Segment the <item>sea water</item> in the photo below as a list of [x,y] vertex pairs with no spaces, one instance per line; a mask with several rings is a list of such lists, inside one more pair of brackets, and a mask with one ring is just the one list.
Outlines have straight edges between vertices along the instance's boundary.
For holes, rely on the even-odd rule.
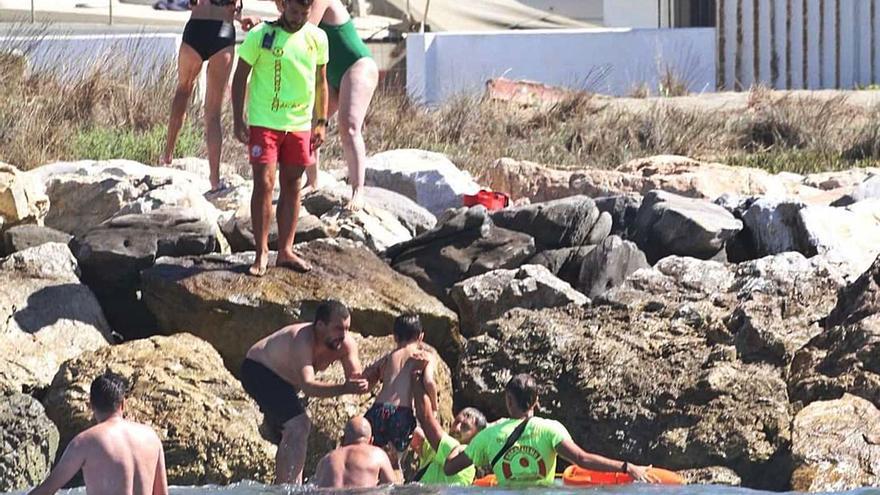
[[[516,490],[508,490],[497,488],[452,488],[411,485],[400,487],[389,487],[360,490],[320,490],[304,487],[268,486],[250,482],[244,482],[226,486],[182,487],[170,487],[170,495],[303,495],[307,494],[324,495],[330,494],[351,495],[584,495],[585,490],[590,495],[764,495],[772,493],[734,487],[705,485],[678,486],[636,485],[572,489],[563,487]],[[880,488],[865,488],[846,492],[833,492],[849,495],[880,495]],[[85,495],[85,488],[59,491],[60,495]],[[13,492],[14,495],[23,495],[27,492]]]

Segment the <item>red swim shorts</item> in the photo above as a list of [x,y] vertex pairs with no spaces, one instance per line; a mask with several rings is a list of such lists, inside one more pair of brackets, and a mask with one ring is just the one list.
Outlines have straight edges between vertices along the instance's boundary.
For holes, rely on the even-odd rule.
[[280,131],[251,125],[249,143],[248,147],[251,165],[258,165],[278,164],[282,166],[290,166],[307,167],[315,164],[315,156],[311,141],[311,131],[294,132]]

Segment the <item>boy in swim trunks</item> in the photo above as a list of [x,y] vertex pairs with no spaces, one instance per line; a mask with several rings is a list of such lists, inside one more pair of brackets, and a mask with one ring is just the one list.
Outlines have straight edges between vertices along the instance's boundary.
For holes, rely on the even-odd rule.
[[413,372],[424,367],[422,382],[433,407],[437,411],[437,390],[434,374],[436,366],[436,351],[423,342],[423,331],[418,315],[411,314],[398,317],[395,321],[393,330],[396,348],[378,360],[364,371],[364,375],[372,384],[381,379],[383,386],[374,404],[364,415],[371,425],[374,445],[381,447],[391,447],[390,456],[395,469],[399,471],[399,454],[408,449],[416,424],[413,403]]
[[[239,49],[239,60],[233,82],[234,125],[236,137],[248,146],[254,179],[251,211],[256,250],[255,263],[248,269],[251,275],[262,276],[267,272],[269,250],[268,242],[276,168],[280,168],[281,190],[276,212],[279,236],[276,266],[309,272],[310,265],[292,251],[300,205],[300,179],[305,169],[315,163],[315,150],[323,144],[326,134],[328,99],[326,68],[329,58],[327,37],[322,30],[307,22],[313,0],[275,0],[281,15],[276,22],[265,22],[250,31]],[[247,123],[244,118],[245,87],[248,91]]]

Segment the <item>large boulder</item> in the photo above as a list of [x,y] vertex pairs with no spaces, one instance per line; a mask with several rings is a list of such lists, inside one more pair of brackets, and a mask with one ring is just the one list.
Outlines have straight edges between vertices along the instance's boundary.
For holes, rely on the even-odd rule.
[[833,327],[818,334],[804,347],[796,353],[792,361],[789,376],[789,386],[791,399],[806,405],[816,401],[837,399],[847,392],[871,401],[875,405],[880,406],[880,327],[880,315],[873,315],[855,323]]
[[589,297],[594,298],[623,283],[625,279],[639,269],[650,268],[644,253],[633,243],[616,236],[610,236],[584,257],[582,262],[575,287]]
[[626,238],[630,227],[634,226],[643,199],[641,195],[633,193],[620,195],[599,197],[595,199],[596,206],[601,212],[609,214],[612,220],[612,225],[611,234]]
[[48,415],[59,427],[63,446],[67,445],[72,438],[92,424],[88,393],[91,381],[108,369],[125,376],[129,383],[125,413],[127,418],[152,426],[163,441],[169,484],[180,485],[226,484],[243,480],[270,481],[274,473],[275,448],[260,436],[261,413],[240,384],[223,366],[220,356],[209,344],[191,335],[182,334],[171,337],[155,337],[106,348],[83,355],[64,364],[54,380],[44,401]]
[[734,469],[748,487],[784,489],[788,481],[785,461],[789,446],[791,414],[782,373],[768,366],[742,363],[722,345],[713,343],[703,322],[683,315],[673,306],[648,312],[640,308],[602,306],[588,309],[570,306],[539,311],[515,309],[491,324],[484,335],[468,340],[458,373],[460,380],[459,403],[478,406],[495,418],[505,413],[503,403],[498,399],[512,374],[524,372],[533,373],[543,386],[540,397],[541,413],[566,424],[576,441],[599,453],[676,469],[724,466]]
[[35,398],[10,390],[0,388],[0,445],[4,446],[0,452],[0,491],[7,492],[27,489],[41,482],[47,475],[52,465],[58,448],[59,436],[58,430],[46,415],[43,407]]
[[[234,211],[223,213],[220,220],[220,229],[228,242],[232,252],[242,252],[255,250],[256,244],[253,232],[253,227],[249,203]],[[326,224],[316,216],[309,214],[308,210],[302,208],[298,219],[294,244],[330,237]],[[271,221],[269,227],[268,245],[271,250],[277,250],[278,240],[277,222],[274,215],[275,209],[273,205]]]
[[0,387],[29,392],[47,387],[63,362],[73,358],[84,352],[107,346],[111,339],[111,331],[98,302],[91,290],[78,280],[79,266],[66,244],[50,243],[18,252],[0,261],[0,358]]
[[354,240],[363,244],[375,252],[380,253],[392,246],[412,239],[412,235],[408,229],[401,224],[395,216],[385,210],[368,205],[365,205],[353,212],[345,207],[336,207],[321,216],[321,220],[327,227],[328,232],[333,236]]
[[178,207],[192,209],[206,222],[216,224],[220,212],[202,194],[211,187],[208,182],[194,174],[170,168],[152,167],[128,160],[61,162],[40,167],[26,173],[31,179],[42,185],[52,204],[46,219],[46,225],[77,236],[81,235],[117,215],[140,214],[168,207]]
[[788,195],[807,198],[823,195],[821,190],[803,184],[804,178],[770,174],[763,170],[744,167],[729,166],[722,164],[701,162],[681,156],[666,155],[637,159],[622,165],[614,170],[593,169],[577,170],[558,170],[531,162],[522,162],[502,158],[480,172],[479,181],[494,190],[504,192],[516,199],[527,198],[533,201],[547,201],[580,194],[595,197],[635,193],[644,195],[653,190],[662,190],[686,197],[712,200],[726,193],[748,196],[759,195]]
[[369,160],[366,170],[366,184],[392,190],[407,197],[437,216],[448,208],[456,208],[462,205],[462,196],[466,194],[475,194],[480,188],[470,175],[456,167],[444,154],[412,149],[403,149],[383,152],[372,156]]
[[246,275],[246,269],[253,260],[253,255],[212,255],[200,257],[164,258],[142,273],[144,299],[164,332],[176,332],[184,329],[208,341],[219,351],[228,367],[237,372],[246,352],[253,343],[284,326],[297,321],[313,319],[316,307],[326,299],[338,299],[352,311],[352,331],[366,335],[383,336],[391,334],[394,317],[406,312],[420,314],[426,333],[426,341],[435,347],[448,362],[456,363],[461,344],[456,315],[436,299],[426,294],[411,280],[397,273],[369,250],[350,241],[338,239],[313,241],[298,247],[299,253],[313,265],[313,271],[304,274],[283,268],[270,268],[266,277],[258,278]]
[[468,338],[482,334],[482,328],[484,324],[499,317],[512,308],[538,309],[558,307],[570,304],[583,305],[589,303],[589,299],[565,282],[559,279],[543,266],[537,265],[524,265],[518,269],[506,270],[497,270],[462,281],[452,287],[451,296],[457,304],[462,334]]
[[[364,186],[363,197],[364,204],[375,209],[384,210],[392,215],[410,232],[411,236],[416,236],[431,229],[436,225],[437,219],[432,213],[420,206],[408,197],[390,190],[378,187]],[[337,207],[344,208],[348,203],[351,192],[349,187],[341,184],[335,187],[323,187],[303,198],[303,205],[307,207],[309,211],[318,216],[322,216]]]
[[9,226],[21,224],[29,224],[42,225],[49,209],[49,199],[32,180],[32,179],[13,166],[0,162],[0,228],[4,225]]
[[[378,385],[369,395],[346,395],[327,399],[309,398],[307,410],[312,424],[308,447],[305,473],[312,474],[319,460],[328,452],[339,446],[345,425],[351,417],[364,414],[372,405],[379,390]],[[438,419],[448,429],[453,419],[452,376],[449,367],[440,362],[435,376],[438,387],[438,403],[440,408],[437,414]],[[393,350],[395,345],[392,337],[375,338],[371,337],[364,338],[356,336],[360,358],[365,367]],[[332,383],[342,383],[345,379],[342,367],[337,363],[317,375],[318,379]]]
[[216,226],[205,222],[193,209],[167,208],[146,213],[117,216],[92,229],[73,241],[73,249],[82,269],[83,281],[94,291],[105,310],[106,315],[112,327],[128,339],[148,337],[155,334],[157,324],[140,298],[140,272],[153,265],[158,258],[165,256],[175,257],[206,254],[220,251],[220,243],[216,235]]
[[479,207],[465,208],[453,211],[439,221],[435,228],[407,242],[402,243],[388,250],[386,254],[395,270],[414,279],[423,290],[438,298],[450,307],[456,307],[447,291],[457,282],[498,269],[514,269],[535,254],[535,242],[531,236],[495,226],[485,208]]
[[566,282],[573,286],[577,285],[580,275],[582,265],[585,258],[598,246],[592,245],[587,246],[582,246],[541,251],[527,261],[528,264],[534,264],[543,266],[556,276]]
[[735,236],[742,229],[743,224],[722,207],[706,201],[684,197],[662,191],[652,191],[645,196],[636,219],[633,236],[639,246],[644,250],[649,262],[653,263],[668,255],[688,256],[703,259],[712,258],[722,252],[727,241]]
[[843,206],[870,199],[880,199],[880,173],[876,173],[868,177],[862,182],[856,185],[852,186],[851,192],[834,203],[834,206]]
[[795,469],[792,475],[791,489],[802,492],[841,492],[868,486],[880,486],[880,446],[869,443],[868,439],[880,435],[880,411],[870,402],[850,394],[846,394],[838,400],[814,402],[796,414],[792,428],[792,455]]
[[20,225],[7,229],[2,235],[2,239],[0,239],[0,256],[7,256],[15,252],[49,243],[57,243],[68,244],[73,237],[68,234],[48,227],[35,225]]
[[591,198],[584,196],[575,196],[563,199],[500,210],[490,215],[495,226],[528,234],[534,238],[537,250],[554,249],[598,244],[610,233],[610,215],[606,214],[606,219],[600,223],[600,212]]

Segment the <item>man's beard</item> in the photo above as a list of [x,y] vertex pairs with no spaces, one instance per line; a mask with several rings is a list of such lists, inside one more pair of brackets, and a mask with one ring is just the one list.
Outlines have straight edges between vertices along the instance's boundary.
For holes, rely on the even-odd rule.
[[325,346],[329,349],[335,351],[340,349],[343,343],[344,339],[329,339],[325,341]]

